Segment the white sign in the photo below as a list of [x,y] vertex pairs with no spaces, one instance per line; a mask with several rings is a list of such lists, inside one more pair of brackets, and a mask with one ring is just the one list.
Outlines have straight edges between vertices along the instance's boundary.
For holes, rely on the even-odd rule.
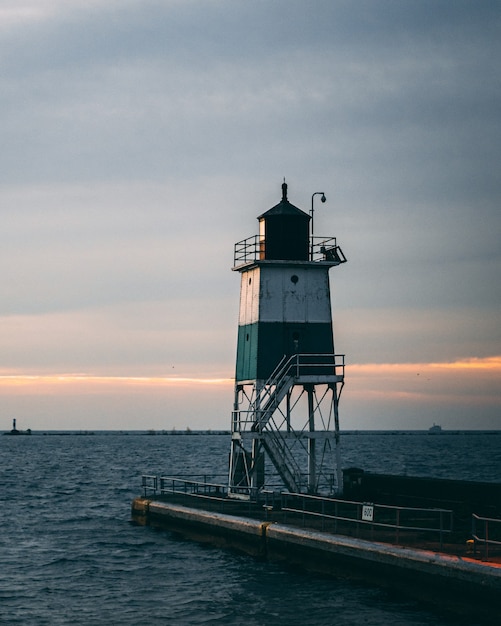
[[362,507],[362,520],[371,522],[373,521],[374,513],[374,506],[369,504],[364,504]]

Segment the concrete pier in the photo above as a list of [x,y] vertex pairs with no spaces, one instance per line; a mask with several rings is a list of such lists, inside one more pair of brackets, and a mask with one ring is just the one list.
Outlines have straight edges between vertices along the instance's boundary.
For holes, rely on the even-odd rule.
[[257,557],[266,558],[266,529],[270,523],[242,517],[224,514],[186,507],[181,505],[158,502],[149,502],[147,517],[149,525],[164,528],[180,534],[187,538],[202,542],[206,542],[219,547],[235,549]]
[[185,538],[233,549],[274,562],[280,562],[314,572],[346,578],[362,580],[408,594],[453,612],[472,615],[487,622],[498,618],[501,607],[501,567],[498,563],[480,561],[472,558],[455,556],[427,550],[404,547],[300,528],[293,526],[203,510],[166,502],[137,498],[132,504],[132,517],[135,522],[169,530],[179,534]]

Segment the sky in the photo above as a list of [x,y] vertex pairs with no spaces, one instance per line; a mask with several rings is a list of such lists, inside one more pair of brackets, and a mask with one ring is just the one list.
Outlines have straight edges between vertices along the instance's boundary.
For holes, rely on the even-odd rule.
[[328,202],[315,205],[315,234],[336,237],[348,261],[330,272],[336,352],[346,354],[345,384],[340,405],[341,429],[426,429],[436,422],[449,429],[501,429],[501,78],[501,2],[454,0],[127,0],[0,0],[0,183],[2,295],[0,302],[0,429],[10,429],[13,417],[22,430],[228,429],[232,410],[240,275],[232,271],[234,243],[258,232],[257,217],[280,201],[283,177],[288,181],[290,202],[308,212],[313,192],[324,192]]

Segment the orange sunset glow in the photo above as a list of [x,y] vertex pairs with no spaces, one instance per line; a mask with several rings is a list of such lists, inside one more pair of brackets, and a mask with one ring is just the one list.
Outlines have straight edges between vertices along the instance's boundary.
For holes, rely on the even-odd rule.
[[[45,416],[50,412],[54,417],[54,428],[64,428],[66,423],[60,416],[71,406],[73,411],[84,403],[99,413],[110,407],[123,407],[123,422],[102,422],[103,427],[111,428],[119,425],[125,429],[130,411],[136,413],[146,406],[151,415],[144,422],[158,428],[169,428],[181,412],[186,425],[196,428],[210,427],[228,429],[233,396],[233,378],[211,378],[195,377],[86,375],[73,373],[45,375],[0,374],[0,396],[4,403],[20,404],[32,417],[23,419],[35,422],[37,413]],[[362,364],[346,365],[346,382],[341,401],[341,417],[342,429],[360,428],[360,413],[372,416],[364,423],[374,428],[385,427],[384,416],[405,407],[409,414],[418,411],[422,417],[410,422],[410,428],[426,428],[429,421],[444,421],[448,411],[457,411],[459,407],[470,412],[490,407],[495,411],[501,404],[501,356],[495,356],[482,359],[467,359],[459,361],[439,363]],[[438,408],[445,413],[428,413],[430,407]],[[476,423],[462,425],[473,429]],[[190,409],[185,408],[188,399]]]

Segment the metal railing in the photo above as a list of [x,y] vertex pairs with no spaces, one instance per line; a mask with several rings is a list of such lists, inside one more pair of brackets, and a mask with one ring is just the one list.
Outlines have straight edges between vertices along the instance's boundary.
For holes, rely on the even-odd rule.
[[141,480],[141,485],[143,492],[143,496],[146,497],[149,495],[156,495],[158,488],[158,477],[153,475],[142,475]]
[[485,558],[489,558],[489,547],[496,546],[501,546],[501,519],[483,517],[476,514],[472,514],[472,535],[476,549],[477,545],[483,545],[485,548]]
[[282,492],[281,510],[286,514],[283,521],[287,522],[287,514],[294,514],[296,523],[299,516],[304,526],[310,525],[314,518],[320,525],[321,530],[343,534],[343,528],[350,527],[357,530],[361,527],[369,528],[373,537],[375,529],[389,531],[394,534],[394,540],[397,545],[401,542],[401,532],[414,532],[438,535],[440,548],[443,547],[444,535],[452,533],[453,529],[453,511],[448,509],[403,507],[320,497],[306,494],[297,494]]
[[246,497],[242,499],[230,497],[227,484],[193,480],[184,478],[168,476],[160,476],[157,480],[159,498],[168,498],[172,501],[188,506],[192,506],[209,510],[216,510],[222,513],[234,514],[244,512],[250,516],[256,508],[256,504],[259,500],[256,489],[251,490],[251,497]]
[[174,493],[175,491],[168,487],[168,481],[175,481],[173,485],[184,485],[177,491],[184,493],[210,493],[210,487],[219,488],[219,490],[214,489],[214,492],[223,493],[227,489],[226,485],[220,483],[212,482],[218,478],[227,478],[226,474],[215,475],[204,474],[206,475],[195,474],[172,477],[166,477],[151,475],[142,475],[141,480],[141,485],[144,497],[160,495],[167,493]]
[[[386,505],[331,498],[290,492],[279,492],[268,489],[254,491],[244,500],[235,500],[228,496],[228,487],[224,484],[170,476],[157,477],[145,474],[142,478],[142,485],[146,495],[170,496],[184,503],[192,503],[197,500],[207,506],[209,502],[220,511],[234,512],[240,504],[252,518],[273,519],[284,523],[341,535],[360,534],[361,529],[369,530],[370,538],[397,544],[411,543],[410,533],[419,534],[412,543],[420,542],[422,534],[437,537],[442,550],[445,536],[453,532],[453,510],[437,508],[418,508]],[[489,539],[489,524],[498,523],[501,531],[501,520],[495,520],[474,516],[475,521],[485,523],[483,537],[474,529],[475,540],[482,543],[501,545],[501,541]]]
[[204,482],[188,479],[184,479],[176,477],[159,477],[159,492],[161,495],[170,494],[178,494],[194,496],[202,498],[218,498],[227,497],[228,490],[226,485],[204,481]]
[[297,378],[304,376],[318,374],[325,374],[327,369],[327,373],[340,377],[344,377],[345,361],[345,354],[321,353],[298,353],[288,357],[285,355],[264,385],[265,389],[271,388],[286,376],[292,375]]
[[260,254],[259,235],[254,235],[236,243],[234,246],[234,265],[235,267],[240,265],[253,262],[259,259]]
[[[315,236],[310,238],[310,259],[317,262],[323,261],[327,261],[331,263],[344,263],[346,259],[341,249],[338,245],[335,237],[327,237]],[[266,248],[266,240],[260,239],[260,235],[254,235],[238,242],[234,246],[234,267],[238,267],[245,264],[252,263],[264,258],[264,252]]]

